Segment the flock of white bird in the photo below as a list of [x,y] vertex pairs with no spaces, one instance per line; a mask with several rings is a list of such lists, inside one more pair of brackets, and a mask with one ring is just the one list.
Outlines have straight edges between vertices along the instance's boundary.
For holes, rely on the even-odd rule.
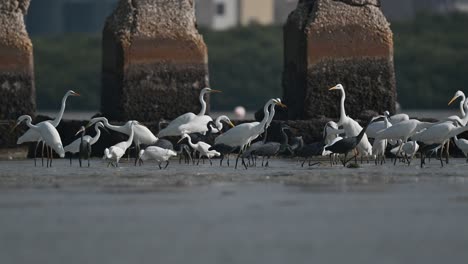
[[[183,114],[172,121],[155,136],[147,127],[134,120],[129,121],[120,126],[110,124],[105,117],[92,118],[86,127],[82,127],[76,134],[82,135],[70,144],[64,147],[59,134],[56,128],[62,119],[68,96],[80,96],[76,92],[69,90],[63,98],[60,111],[55,119],[32,124],[32,118],[27,115],[19,116],[15,127],[23,122],[30,128],[18,139],[17,143],[36,142],[36,153],[40,142],[42,142],[42,157],[46,149],[47,166],[52,166],[53,152],[57,153],[59,157],[64,158],[67,151],[71,154],[79,153],[80,167],[82,158],[90,160],[91,146],[97,142],[101,135],[100,128],[105,128],[128,135],[128,139],[105,149],[103,158],[109,162],[108,166],[119,166],[119,161],[134,143],[137,155],[135,164],[150,160],[156,161],[160,167],[164,161],[168,165],[171,158],[186,152],[192,160],[191,153],[198,154],[198,164],[201,158],[206,158],[211,162],[211,158],[221,157],[220,165],[226,155],[229,166],[229,154],[237,153],[236,166],[240,157],[245,168],[255,163],[255,156],[267,157],[267,167],[269,157],[284,153],[304,158],[304,162],[316,156],[330,156],[331,164],[339,158],[344,165],[351,159],[347,160],[348,153],[354,153],[353,158],[359,157],[374,158],[376,163],[384,163],[388,147],[392,146],[390,153],[404,162],[410,163],[415,154],[419,152],[421,157],[421,167],[425,162],[425,157],[433,153],[440,152],[440,163],[444,164],[442,154],[444,150],[447,154],[445,162],[448,163],[448,154],[450,139],[453,138],[456,146],[468,157],[468,140],[456,137],[461,133],[468,130],[468,101],[463,92],[458,90],[448,105],[460,98],[460,116],[450,116],[436,123],[422,122],[416,119],[411,119],[405,114],[390,115],[387,111],[382,116],[374,117],[364,128],[356,121],[346,115],[345,106],[346,93],[342,85],[338,84],[328,90],[336,90],[341,92],[340,117],[337,123],[330,121],[325,125],[323,141],[305,145],[301,137],[294,137],[289,145],[289,137],[284,131],[290,129],[285,125],[280,128],[283,138],[282,142],[266,142],[266,132],[272,121],[275,114],[275,106],[286,107],[279,98],[270,99],[263,108],[264,116],[260,122],[250,122],[234,126],[227,116],[220,116],[214,121],[206,112],[205,94],[221,92],[210,88],[202,89],[199,98],[201,105],[201,110],[198,114],[190,113]],[[169,136],[180,137],[179,144],[186,140],[189,145],[183,144],[177,153],[171,142],[162,138]],[[94,125],[97,134],[93,137],[85,134],[87,128]],[[232,127],[224,133],[222,120]],[[254,141],[263,134],[263,141]],[[248,164],[243,160],[249,158]],[[139,148],[143,145],[144,149]]]

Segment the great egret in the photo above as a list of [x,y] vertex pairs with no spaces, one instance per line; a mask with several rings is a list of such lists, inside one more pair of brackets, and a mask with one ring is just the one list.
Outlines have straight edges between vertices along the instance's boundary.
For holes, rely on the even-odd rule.
[[210,162],[211,166],[212,164],[211,157],[216,157],[221,155],[220,153],[214,150],[209,150],[212,146],[202,141],[196,142],[198,143],[193,143],[189,135],[187,134],[183,134],[181,139],[180,139],[178,143],[180,143],[183,139],[187,139],[189,144],[195,151],[199,153],[199,155],[197,164],[198,166],[201,157],[207,157]]
[[[439,144],[442,146],[451,138],[465,131],[468,131],[468,126],[458,126],[453,123],[459,124],[456,122],[450,121],[446,121],[432,126],[425,130],[415,134],[411,138],[416,141],[421,142],[427,145],[435,144]],[[443,167],[442,159],[443,151],[441,151],[441,163]],[[447,151],[446,161],[448,164],[448,153]]]
[[347,158],[348,153],[355,149],[357,147],[364,137],[367,128],[372,121],[366,125],[360,132],[357,136],[348,137],[336,142],[332,145],[325,148],[325,150],[327,150],[333,153],[338,154],[344,154],[344,158],[342,162],[344,167],[348,161]]
[[[63,148],[62,142],[59,134],[55,127],[49,122],[41,122],[35,125],[31,124],[32,120],[31,116],[27,115],[24,115],[19,117],[16,124],[13,129],[24,121],[26,122],[26,125],[40,135],[40,137],[45,143],[45,144],[51,148],[62,158],[65,156],[65,152]],[[51,151],[49,156],[47,158],[47,166],[49,166],[49,159],[50,161],[50,166],[52,166],[52,162],[53,156]]]
[[79,152],[79,156],[80,168],[81,166],[81,160],[83,157],[88,159],[88,168],[89,166],[89,161],[91,153],[91,146],[95,144],[99,139],[101,135],[100,128],[104,128],[104,124],[101,122],[97,122],[95,125],[95,129],[96,133],[94,137],[88,135],[84,135],[86,129],[83,125],[80,129],[75,135],[78,135],[81,131],[81,137],[77,139],[68,145],[64,147],[65,153],[70,152],[70,166],[72,163],[72,155]]
[[158,137],[175,136],[179,136],[185,133],[188,134],[196,132],[203,132],[207,131],[206,124],[213,119],[205,114],[206,110],[206,103],[204,99],[205,94],[221,92],[221,91],[208,88],[203,88],[200,93],[199,98],[202,108],[198,115],[190,112],[182,115],[171,121],[167,127],[158,132]]
[[161,164],[162,162],[166,162],[166,166],[163,168],[167,168],[169,164],[169,159],[178,155],[175,151],[168,149],[161,148],[156,146],[150,146],[143,150],[140,150],[138,157],[140,159],[143,161],[150,160],[154,160],[159,163],[158,164],[159,168],[162,169]]
[[109,167],[109,165],[113,165],[114,167],[113,160],[115,161],[115,166],[118,167],[119,165],[119,161],[126,151],[131,145],[133,140],[134,140],[134,127],[139,124],[138,123],[137,121],[129,121],[130,123],[130,135],[127,141],[124,141],[119,143],[104,150],[104,157],[102,158],[106,159],[111,160],[108,164]]
[[[229,146],[234,148],[239,147],[242,152],[247,144],[248,144],[262,133],[263,133],[265,129],[265,125],[269,117],[269,113],[268,110],[269,106],[273,104],[283,107],[286,106],[276,99],[271,99],[264,105],[264,117],[261,122],[257,122],[245,123],[238,125],[217,137],[215,140],[215,146],[220,144]],[[236,168],[239,156],[239,154],[236,160]]]
[[[133,130],[134,134],[133,141],[135,145],[138,154],[139,152],[141,144],[146,145],[155,145],[159,139],[145,126],[139,123],[138,121],[134,120],[127,121],[124,125],[120,126],[113,125],[109,124],[109,121],[104,117],[97,117],[90,120],[86,127],[90,126],[97,122],[103,122],[106,128],[115,131],[125,134],[129,136]],[[135,160],[135,164],[136,166],[137,157]],[[133,129],[131,128],[133,123]]]
[[[346,97],[344,87],[340,84],[336,85],[328,90],[337,90],[341,91],[340,112],[340,118],[338,124],[339,125],[343,126],[346,136],[347,137],[355,137],[361,132],[363,128],[359,124],[359,123],[354,120],[346,115],[345,109],[345,105],[344,105]],[[361,156],[368,156],[372,155],[372,146],[368,140],[367,136],[368,135],[364,134],[357,147],[358,150]]]
[[464,117],[466,115],[465,108],[466,107],[465,104],[468,103],[466,100],[466,96],[465,95],[462,91],[458,90],[453,97],[449,102],[448,105],[449,105],[454,102],[457,98],[461,97],[460,105],[459,105],[461,116]]
[[466,139],[458,139],[458,138],[456,135],[454,138],[454,141],[457,147],[460,149],[467,159],[466,161],[468,164],[468,140]]
[[[23,135],[18,138],[17,143],[17,144],[21,144],[27,142],[37,142],[36,145],[34,153],[34,162],[36,167],[36,157],[37,149],[39,145],[42,140],[39,133],[32,129],[28,129]],[[68,90],[65,94],[62,99],[60,111],[54,120],[47,120],[42,122],[47,122],[51,123],[54,127],[58,126],[63,116],[66,106],[66,102],[69,96],[79,96],[81,95],[77,93],[72,90]],[[42,153],[44,152],[43,150]]]
[[465,112],[468,111],[468,101],[467,101],[464,93],[460,91],[457,91],[454,96],[449,102],[448,105],[449,105],[454,102],[457,98],[461,97],[462,99],[460,103],[460,106],[461,118],[457,116],[451,116],[446,119],[446,120],[455,121],[459,122],[462,126],[465,126],[468,122],[468,114]]
[[338,124],[337,123],[333,121],[328,121],[330,122],[327,122],[323,130],[323,135],[325,143],[325,144],[329,144],[336,139],[336,138],[340,136],[338,135],[344,133],[344,130],[338,128]]

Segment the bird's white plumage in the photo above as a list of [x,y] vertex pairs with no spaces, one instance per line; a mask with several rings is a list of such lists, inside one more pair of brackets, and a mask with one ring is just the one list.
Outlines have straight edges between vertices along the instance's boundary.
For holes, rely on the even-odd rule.
[[134,138],[134,126],[139,123],[135,121],[129,121],[130,123],[130,131],[131,129],[130,135],[127,141],[125,141],[115,144],[115,145],[105,149],[103,158],[115,161],[117,165],[118,165],[120,158],[124,155],[126,151],[131,145]]
[[47,145],[53,149],[62,159],[65,154],[60,136],[56,128],[49,122],[41,122],[36,125],[31,124],[32,118],[27,115],[23,115],[18,118],[17,124],[21,123],[21,122],[25,121],[29,128],[34,130],[40,134],[40,136],[45,143]]
[[[89,126],[97,122],[102,122],[106,128],[108,128],[111,130],[119,132],[130,136],[131,133],[134,132],[133,142],[137,145],[142,144],[150,145],[156,143],[158,139],[147,127],[139,123],[138,121],[134,120],[127,121],[124,125],[120,126],[110,125],[106,117],[98,117],[91,120],[88,125]],[[133,123],[133,129],[131,128]]]
[[[330,90],[341,90],[340,113],[340,119],[338,123],[339,126],[343,126],[344,132],[345,130],[346,137],[355,137],[360,133],[363,128],[359,124],[359,123],[354,120],[346,115],[345,108],[345,104],[344,106],[346,95],[343,87],[340,83],[334,87],[330,88]],[[372,155],[372,146],[368,140],[367,136],[365,133],[363,137],[357,147],[357,148],[361,154],[365,156]]]
[[464,155],[468,158],[468,140],[466,139],[460,139],[456,136],[455,135],[454,139],[456,146],[462,151]]
[[[104,126],[102,122],[98,122],[95,126],[96,136],[92,137],[88,135],[83,136],[83,141],[88,142],[91,146],[95,144],[99,139],[101,135],[99,128]],[[77,153],[80,151],[81,137],[78,138],[68,145],[64,147],[65,152],[73,153]]]
[[190,146],[196,151],[200,154],[200,157],[204,156],[208,158],[210,158],[221,155],[220,153],[214,150],[209,150],[210,147],[211,149],[211,145],[202,141],[200,141],[194,144],[195,143],[192,143],[190,136],[187,134],[183,134],[181,139],[187,138],[185,139],[187,139]]
[[206,110],[206,103],[204,99],[204,95],[211,92],[215,91],[220,92],[209,88],[203,88],[200,93],[199,100],[202,107],[200,113],[196,115],[190,112],[182,115],[171,121],[167,127],[158,132],[158,137],[175,136],[179,136],[185,133],[189,134],[192,133],[203,133],[208,130],[207,123],[213,119],[205,114]]
[[233,147],[241,147],[241,149],[248,144],[262,133],[264,132],[265,126],[268,120],[269,116],[268,108],[271,104],[275,104],[280,103],[275,99],[271,99],[264,105],[264,117],[262,122],[258,122],[244,123],[236,126],[225,133],[215,138],[215,144],[222,144],[227,145]]
[[174,150],[165,149],[155,146],[150,146],[145,149],[146,150],[141,150],[138,157],[144,161],[149,160],[154,160],[158,162],[163,162],[167,161],[172,157],[178,156],[177,155],[177,154]]
[[[57,116],[54,120],[47,120],[42,122],[47,122],[51,123],[54,127],[57,127],[61,120],[63,116],[66,106],[66,102],[69,96],[78,96],[80,95],[70,89],[63,97],[62,99],[61,108]],[[41,139],[40,135],[37,131],[32,129],[28,129],[23,135],[18,138],[17,143],[17,144],[21,144],[27,142],[34,142],[41,141]]]

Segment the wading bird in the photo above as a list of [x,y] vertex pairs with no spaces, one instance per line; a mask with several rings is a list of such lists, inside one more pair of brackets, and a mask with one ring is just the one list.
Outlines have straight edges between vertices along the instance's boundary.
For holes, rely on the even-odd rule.
[[158,137],[175,136],[179,136],[184,134],[188,134],[198,132],[202,133],[207,131],[207,123],[213,119],[205,114],[206,110],[206,103],[204,99],[205,94],[221,92],[221,91],[208,88],[203,88],[200,93],[199,98],[202,108],[198,115],[190,112],[182,115],[171,121],[167,127],[158,132]]
[[[24,115],[19,117],[16,124],[12,130],[13,130],[20,124],[24,121],[29,128],[33,130],[40,135],[40,137],[45,143],[48,148],[46,147],[47,153],[47,167],[52,166],[53,155],[52,148],[62,159],[65,155],[65,152],[63,148],[62,142],[59,134],[55,127],[49,122],[41,122],[35,125],[31,124],[32,120],[31,116],[27,115]],[[50,153],[48,149],[51,148]]]
[[364,138],[365,132],[369,124],[367,124],[360,132],[357,136],[356,136],[345,138],[339,141],[332,145],[325,148],[325,150],[327,150],[333,153],[340,154],[344,154],[344,158],[342,162],[344,167],[348,161],[347,158],[348,153],[355,149],[359,144],[362,140]]
[[[36,157],[37,149],[39,145],[42,140],[39,133],[36,130],[32,129],[28,129],[23,135],[18,138],[17,143],[17,144],[21,144],[27,142],[37,142],[36,145],[34,153],[34,163],[36,167]],[[63,116],[66,106],[66,102],[69,96],[80,96],[79,94],[71,90],[70,90],[65,93],[65,94],[62,99],[61,106],[60,110],[57,116],[54,120],[47,120],[42,122],[47,122],[51,123],[54,127],[58,126]],[[42,151],[42,157],[44,154],[44,146],[43,144]],[[43,162],[42,160],[42,164],[43,166]],[[36,124],[39,125],[40,123]]]
[[[235,148],[240,147],[240,154],[244,151],[246,146],[264,132],[267,121],[269,117],[269,113],[268,109],[270,105],[274,104],[283,107],[287,107],[276,99],[271,99],[264,105],[264,117],[261,122],[257,122],[245,123],[238,125],[217,137],[215,140],[215,146],[220,144],[228,146]],[[237,168],[237,163],[240,155],[238,155],[236,159],[236,164],[235,168]],[[243,163],[246,169],[247,167],[243,159]]]
[[131,145],[133,140],[134,140],[134,129],[135,125],[139,125],[137,121],[129,121],[130,123],[130,135],[127,141],[124,141],[105,149],[103,159],[110,160],[107,166],[111,165],[117,167],[119,167],[119,161],[126,151]]
[[81,137],[77,139],[68,145],[64,147],[65,153],[70,152],[70,165],[72,165],[72,155],[79,152],[79,159],[80,167],[82,166],[81,163],[82,158],[88,159],[88,168],[89,166],[91,153],[92,149],[91,146],[95,144],[99,139],[101,135],[100,128],[104,128],[104,124],[101,121],[95,124],[96,135],[93,137],[84,134],[86,129],[83,125],[80,129],[75,135],[75,136],[81,133]]
[[[109,121],[104,117],[97,117],[90,120],[86,127],[90,127],[97,122],[102,122],[105,126],[107,128],[111,130],[125,134],[129,136],[132,132],[132,130],[134,134],[133,139],[137,152],[135,153],[139,153],[141,143],[142,144],[147,146],[151,145],[155,145],[159,139],[145,126],[139,123],[138,121],[134,120],[127,121],[124,125],[120,126],[113,125],[109,124]],[[137,161],[137,156],[135,159],[135,166]]]
[[198,152],[198,160],[197,165],[199,165],[200,158],[204,158],[204,157],[208,158],[211,166],[212,164],[211,157],[216,157],[221,155],[220,153],[214,150],[210,150],[211,147],[212,146],[202,141],[196,142],[198,143],[193,143],[189,135],[187,134],[183,134],[181,139],[180,139],[178,143],[180,143],[182,140],[187,139],[189,144],[195,151],[196,152]]
[[169,159],[178,155],[175,151],[168,149],[161,148],[156,146],[150,146],[143,150],[140,150],[138,157],[140,159],[143,161],[151,160],[155,160],[158,164],[159,168],[162,169],[162,165],[161,167],[162,162],[166,162],[166,164],[164,168],[167,168],[169,164]]
[[[340,117],[338,125],[343,126],[344,132],[345,130],[346,137],[355,137],[361,132],[363,128],[359,124],[359,123],[354,120],[346,115],[344,102],[346,98],[345,91],[342,85],[339,84],[329,89],[330,90],[337,90],[341,91],[340,112]],[[364,133],[357,147],[357,148],[361,156],[368,156],[372,155],[372,146],[368,140],[367,135]]]

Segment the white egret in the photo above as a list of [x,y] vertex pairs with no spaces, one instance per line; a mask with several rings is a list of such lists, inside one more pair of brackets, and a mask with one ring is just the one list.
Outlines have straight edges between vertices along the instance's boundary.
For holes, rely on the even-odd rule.
[[187,139],[190,146],[191,147],[199,154],[198,159],[197,165],[199,164],[200,158],[205,157],[207,157],[210,162],[211,166],[212,164],[211,157],[216,157],[221,155],[220,153],[214,150],[209,150],[211,147],[211,145],[202,141],[196,142],[198,143],[193,143],[189,135],[187,134],[183,134],[181,139],[177,142],[180,143],[183,139]]
[[143,150],[140,150],[138,157],[140,159],[143,161],[151,160],[155,160],[158,164],[159,168],[162,169],[161,164],[162,162],[166,162],[166,166],[163,168],[167,168],[169,164],[169,159],[178,155],[175,151],[168,149],[161,148],[156,146],[150,146]]
[[409,120],[409,116],[407,114],[401,113],[400,114],[396,114],[388,117],[388,118],[392,125],[395,124],[399,123],[400,122]]
[[[28,129],[23,135],[18,138],[17,143],[17,144],[21,144],[27,142],[37,142],[36,145],[34,153],[34,160],[36,166],[36,155],[38,146],[41,141],[42,141],[40,135],[36,130],[32,129]],[[63,116],[66,106],[66,102],[69,96],[79,96],[81,95],[77,93],[72,90],[68,90],[65,94],[62,99],[60,111],[54,120],[47,120],[42,122],[47,122],[51,123],[54,127],[58,126]],[[44,152],[43,149],[45,148],[42,148],[42,153]]]
[[460,91],[457,91],[454,96],[449,102],[448,105],[449,105],[454,102],[457,98],[461,97],[462,99],[460,103],[460,106],[461,118],[455,115],[456,116],[450,116],[445,120],[456,121],[459,123],[463,126],[465,126],[468,122],[468,115],[466,111],[468,111],[468,101],[467,101],[464,93]]
[[[260,135],[265,129],[265,125],[268,121],[269,115],[268,109],[270,105],[274,104],[282,107],[286,106],[280,102],[276,99],[271,99],[264,105],[264,117],[261,122],[257,122],[245,123],[238,125],[217,137],[215,140],[215,145],[223,145],[235,148],[240,147],[240,153],[244,150],[245,146]],[[239,154],[236,161],[237,166],[237,161],[239,157]]]
[[336,142],[335,139],[341,136],[338,135],[344,133],[344,130],[338,128],[338,124],[337,123],[333,121],[328,121],[323,130],[323,135],[325,144],[327,145],[334,141]]
[[[86,127],[90,127],[92,125],[97,122],[102,122],[105,126],[107,128],[111,130],[125,134],[129,136],[133,130],[134,134],[133,141],[137,150],[137,154],[139,152],[141,144],[148,145],[153,145],[157,143],[159,139],[145,126],[139,123],[138,121],[134,120],[127,121],[124,125],[118,126],[110,124],[107,118],[103,117],[98,117],[91,119]],[[137,156],[135,160],[135,166],[136,164]],[[133,129],[131,128],[133,123]]]
[[[344,89],[340,83],[328,90],[337,90],[341,91],[340,112],[340,118],[338,124],[339,126],[343,126],[344,132],[345,130],[346,137],[355,137],[361,132],[363,128],[359,124],[359,123],[354,120],[346,115],[345,109],[345,105],[344,105],[346,97]],[[368,140],[367,136],[365,133],[362,138],[358,144],[357,148],[361,156],[368,156],[372,155],[372,146]]]
[[[434,125],[434,123],[424,122],[414,119],[407,120],[397,123],[386,129],[379,131],[375,139],[378,140],[386,139],[389,140],[400,140],[404,143],[406,143],[410,137],[419,131]],[[397,157],[401,150],[402,145],[401,143],[399,150],[396,155]],[[396,159],[394,163],[396,165]]]
[[213,119],[205,114],[206,110],[206,103],[204,99],[204,95],[208,93],[212,93],[221,92],[221,91],[209,88],[205,88],[201,90],[199,98],[202,108],[198,115],[190,112],[182,115],[171,121],[167,127],[158,132],[158,137],[175,136],[179,136],[185,133],[188,134],[196,132],[202,133],[207,131],[207,127],[206,124]]
[[126,151],[131,145],[134,138],[134,127],[139,123],[136,121],[129,121],[130,123],[130,131],[131,129],[130,135],[127,141],[124,141],[119,143],[104,150],[104,157],[102,158],[106,159],[111,160],[108,165],[113,165],[114,167],[113,161],[115,161],[115,166],[118,167],[119,165],[119,161]]
[[[92,137],[88,135],[83,135],[68,145],[64,147],[65,153],[69,152],[71,154],[70,157],[70,166],[72,163],[72,154],[76,153],[81,152],[81,147],[79,147],[83,144],[89,145],[89,151],[91,151],[91,146],[95,144],[99,139],[101,135],[101,132],[99,128],[104,128],[104,124],[101,122],[97,122],[95,125],[95,129],[96,133],[94,137]],[[81,127],[79,131],[74,135],[76,135],[81,132],[85,133],[84,132],[86,128],[85,127]],[[88,168],[89,166],[89,157],[88,159]],[[80,160],[81,158],[81,153],[80,155]]]
[[458,139],[458,138],[456,135],[454,138],[454,141],[456,145],[463,153],[467,159],[466,162],[468,162],[468,140],[466,139]]
[[[439,123],[432,126],[425,130],[415,134],[411,138],[416,141],[422,142],[427,145],[438,144],[442,145],[451,138],[465,131],[468,131],[468,126],[459,126],[455,125],[453,121],[448,121]],[[446,161],[448,164],[448,153],[447,151]],[[443,167],[442,158],[442,150],[441,152],[441,163]]]
[[[44,141],[47,146],[51,148],[62,158],[65,156],[65,152],[63,148],[62,142],[59,134],[55,127],[49,122],[41,122],[35,125],[31,124],[32,120],[31,116],[27,115],[24,115],[19,117],[17,122],[13,129],[24,121],[26,121],[26,125],[31,129],[32,129],[39,134],[40,138]],[[50,161],[50,167],[52,164],[53,155],[51,151],[47,158],[47,166],[49,166],[49,159]]]

